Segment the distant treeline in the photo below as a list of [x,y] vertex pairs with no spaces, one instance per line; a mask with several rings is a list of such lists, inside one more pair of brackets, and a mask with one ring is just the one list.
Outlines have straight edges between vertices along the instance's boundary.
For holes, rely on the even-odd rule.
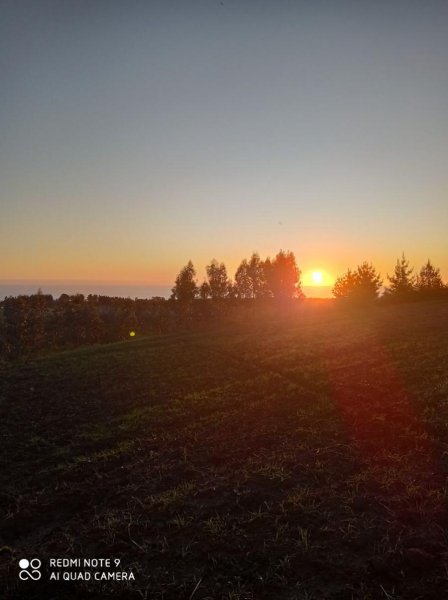
[[[293,253],[280,251],[274,259],[261,260],[257,253],[240,263],[233,282],[228,277],[225,265],[214,260],[206,267],[207,279],[198,284],[194,267],[191,261],[181,270],[175,281],[171,298],[135,299],[81,294],[71,295],[63,294],[57,299],[41,292],[28,296],[7,297],[0,304],[0,360],[24,358],[48,351],[123,340],[130,336],[169,332],[215,322],[225,315],[266,315],[266,310],[282,310],[304,299],[300,279],[301,273]],[[396,302],[422,300],[433,298],[448,298],[448,288],[442,281],[439,270],[428,261],[415,276],[404,255],[397,261],[392,275],[387,276],[388,284],[384,291],[382,279],[373,266],[365,262],[353,270],[349,270],[336,280],[332,293],[339,305],[367,305],[377,302]]]
[[300,299],[304,297],[301,286],[301,272],[297,265],[295,257],[293,252],[281,250],[272,261],[269,257],[262,261],[258,254],[254,253],[249,260],[245,259],[241,262],[235,274],[234,282],[229,279],[225,264],[214,259],[206,268],[207,279],[199,286],[196,279],[196,272],[191,261],[181,270],[176,279],[172,292],[172,298],[182,303],[188,303],[197,298],[205,299],[222,299],[227,298],[250,299],[268,298],[279,299]]
[[429,259],[416,274],[403,253],[401,258],[397,260],[392,275],[386,275],[387,283],[383,288],[383,280],[373,265],[365,262],[353,269],[348,269],[346,273],[336,279],[332,292],[338,302],[366,304],[379,300],[383,302],[404,302],[440,298],[448,298],[448,288],[442,280],[439,269],[433,266]]
[[232,312],[238,320],[252,313],[253,303],[257,304],[258,314],[272,307],[272,300],[264,299],[251,300],[232,298],[210,300],[199,298],[190,303],[182,303],[172,298],[168,299],[157,297],[150,299],[137,299],[91,295],[85,296],[81,294],[71,295],[63,294],[57,299],[40,291],[33,295],[23,295],[5,298],[0,304],[0,361],[27,358],[51,351],[75,348],[81,346],[114,342],[144,335],[174,332],[195,328],[218,322],[223,317]]
[[[206,267],[207,279],[199,286],[197,282],[195,269],[191,261],[178,273],[172,293],[172,298],[185,303],[191,302],[197,298],[206,299],[222,299],[229,298],[252,299],[266,298],[279,299],[304,299],[301,284],[301,273],[293,253],[280,251],[272,261],[269,257],[262,261],[255,252],[249,260],[245,259],[241,262],[235,274],[234,282],[229,279],[225,264],[214,260]],[[352,303],[367,303],[378,300],[380,296],[382,301],[405,301],[447,296],[448,288],[441,279],[440,270],[432,265],[429,259],[416,275],[404,255],[397,261],[392,274],[387,276],[387,285],[383,287],[383,279],[372,264],[364,262],[336,279],[332,292],[337,301]]]
[[[230,281],[225,264],[214,260],[206,267],[207,279],[199,286],[197,282],[195,269],[191,261],[182,269],[176,279],[172,292],[172,298],[185,303],[191,302],[197,298],[208,299],[236,298],[245,299],[271,298],[276,299],[304,299],[301,281],[301,273],[293,253],[281,250],[274,259],[261,260],[258,254],[253,254],[249,260],[244,259],[240,264],[235,274],[235,281]],[[387,285],[383,288],[383,280],[373,265],[366,261],[337,278],[332,291],[335,298],[339,301],[359,303],[370,302],[378,299],[392,301],[415,300],[446,296],[448,288],[442,280],[439,269],[433,266],[429,259],[416,275],[404,255],[396,263],[392,275],[387,275]]]
[[155,298],[147,300],[91,295],[85,297],[81,294],[71,295],[63,294],[57,299],[39,292],[31,296],[6,297],[0,306],[0,355],[4,358],[16,358],[30,356],[46,350],[72,348],[83,345],[118,341],[129,337],[130,332],[138,328],[146,332],[161,331],[165,330],[165,322],[169,320],[169,311],[165,306],[168,302],[163,298]]

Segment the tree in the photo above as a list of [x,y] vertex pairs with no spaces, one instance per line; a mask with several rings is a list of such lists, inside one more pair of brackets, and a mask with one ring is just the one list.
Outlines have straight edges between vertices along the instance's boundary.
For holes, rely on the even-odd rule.
[[356,271],[353,271],[349,268],[346,273],[336,279],[334,286],[332,290],[333,295],[338,299],[349,299],[354,297],[357,285],[357,280]]
[[265,277],[264,264],[257,253],[253,253],[248,264],[247,268],[249,280],[250,280],[252,297],[257,298],[262,297],[266,292],[266,282]]
[[239,265],[235,274],[235,284],[237,296],[244,299],[251,298],[253,297],[252,286],[251,277],[250,279],[248,262],[245,258]]
[[281,299],[299,297],[303,297],[300,279],[301,272],[297,266],[295,257],[293,252],[281,250],[272,262],[268,257],[264,263],[264,271],[267,289],[274,298]]
[[227,294],[229,281],[224,263],[218,263],[214,258],[211,263],[206,268],[211,299],[218,299],[225,298]]
[[349,268],[346,273],[337,279],[333,288],[332,293],[336,298],[357,303],[367,303],[375,300],[378,296],[382,281],[380,276],[372,265],[366,262],[361,263],[354,272]]
[[416,279],[416,283],[415,288],[420,292],[434,292],[439,291],[445,288],[440,273],[440,269],[434,267],[428,258],[427,263],[422,267]]
[[191,259],[184,268],[180,272],[176,278],[174,287],[172,289],[172,298],[177,300],[182,303],[190,303],[197,296],[198,290],[196,280],[195,281],[196,273]]
[[357,294],[360,299],[368,301],[377,298],[382,284],[382,280],[379,274],[373,266],[367,262],[363,262],[357,269],[356,273],[357,279]]
[[266,294],[266,285],[264,264],[257,253],[253,253],[249,261],[245,259],[241,262],[235,274],[235,284],[237,296],[241,298],[259,298]]
[[415,289],[415,277],[412,276],[413,268],[409,268],[409,262],[405,257],[403,252],[401,259],[397,259],[393,275],[391,276],[387,275],[390,284],[386,291],[388,295],[402,298],[407,297],[413,293]]

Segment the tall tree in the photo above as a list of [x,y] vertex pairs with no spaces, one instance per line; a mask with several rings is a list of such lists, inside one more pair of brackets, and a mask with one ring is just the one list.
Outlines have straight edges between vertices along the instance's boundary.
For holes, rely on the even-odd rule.
[[357,285],[357,280],[356,271],[352,271],[351,269],[348,269],[345,274],[342,275],[337,278],[333,287],[332,292],[336,299],[343,299],[347,300],[353,298],[355,294]]
[[239,298],[247,299],[252,297],[252,284],[251,279],[249,273],[249,268],[247,259],[244,259],[239,265],[235,274],[235,283],[236,293]]
[[382,280],[380,275],[373,266],[365,261],[357,267],[356,273],[357,285],[357,294],[360,299],[368,301],[377,298],[382,284]]
[[416,287],[418,291],[422,292],[435,291],[439,291],[445,287],[440,274],[440,269],[434,267],[428,258],[427,263],[422,267],[416,279]]
[[211,299],[218,299],[225,298],[227,294],[229,281],[226,268],[224,263],[218,263],[214,258],[206,268],[210,292]]
[[266,294],[266,283],[265,276],[264,265],[259,256],[258,253],[253,253],[248,264],[247,269],[249,280],[250,280],[252,297],[255,298],[259,298]]
[[245,259],[241,262],[235,274],[235,279],[236,295],[241,298],[258,298],[264,296],[266,293],[266,285],[264,264],[257,253],[253,253],[249,261]]
[[354,272],[349,268],[346,273],[337,279],[332,291],[335,298],[360,303],[367,303],[375,300],[378,296],[382,281],[380,276],[372,265],[366,262],[361,263]]
[[387,277],[390,283],[386,290],[386,294],[398,297],[405,297],[411,295],[415,288],[415,278],[412,274],[414,269],[409,266],[409,262],[403,252],[401,259],[397,259],[393,275]]
[[296,263],[296,260],[293,252],[281,250],[272,262],[268,257],[264,263],[264,270],[267,288],[272,296],[277,299],[286,298],[303,297],[300,279],[301,272]]
[[172,289],[172,298],[177,300],[182,303],[189,303],[197,296],[198,290],[196,279],[196,273],[191,259],[184,268],[183,267],[176,278],[174,287]]

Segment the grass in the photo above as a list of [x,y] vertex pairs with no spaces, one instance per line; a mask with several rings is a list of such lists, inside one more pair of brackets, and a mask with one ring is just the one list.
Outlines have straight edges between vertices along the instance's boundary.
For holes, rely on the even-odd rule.
[[[153,337],[57,354],[3,368],[0,403],[1,467],[0,484],[1,522],[0,561],[6,598],[103,598],[283,600],[441,599],[448,596],[448,483],[448,304],[426,303],[347,311],[308,302],[296,312],[263,319],[249,318],[216,326],[215,330]],[[49,582],[46,573],[38,584],[18,580],[18,559],[35,555],[45,563],[52,557],[118,557],[125,569],[133,569],[135,582]]]

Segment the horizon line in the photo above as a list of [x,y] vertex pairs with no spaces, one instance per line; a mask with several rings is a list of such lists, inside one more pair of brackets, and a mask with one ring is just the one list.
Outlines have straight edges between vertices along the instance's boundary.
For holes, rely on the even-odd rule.
[[[16,279],[0,279],[0,284],[18,284],[22,283],[27,284],[68,284],[72,283],[77,284],[83,283],[88,284],[115,285],[119,284],[128,285],[145,285],[153,287],[169,287],[173,285],[173,283],[150,283],[146,281],[138,280],[107,280],[85,279],[32,279],[18,278]],[[305,284],[301,283],[301,287],[313,287],[320,288],[333,287],[333,285],[327,285]]]
[[84,283],[107,284],[115,285],[118,284],[128,284],[149,285],[155,287],[165,287],[174,284],[152,283],[142,280],[113,280],[91,279],[51,279],[29,278],[31,279],[23,278],[10,278],[6,279],[0,279],[0,283],[10,283],[15,284],[22,283],[58,283],[56,284],[65,283]]

